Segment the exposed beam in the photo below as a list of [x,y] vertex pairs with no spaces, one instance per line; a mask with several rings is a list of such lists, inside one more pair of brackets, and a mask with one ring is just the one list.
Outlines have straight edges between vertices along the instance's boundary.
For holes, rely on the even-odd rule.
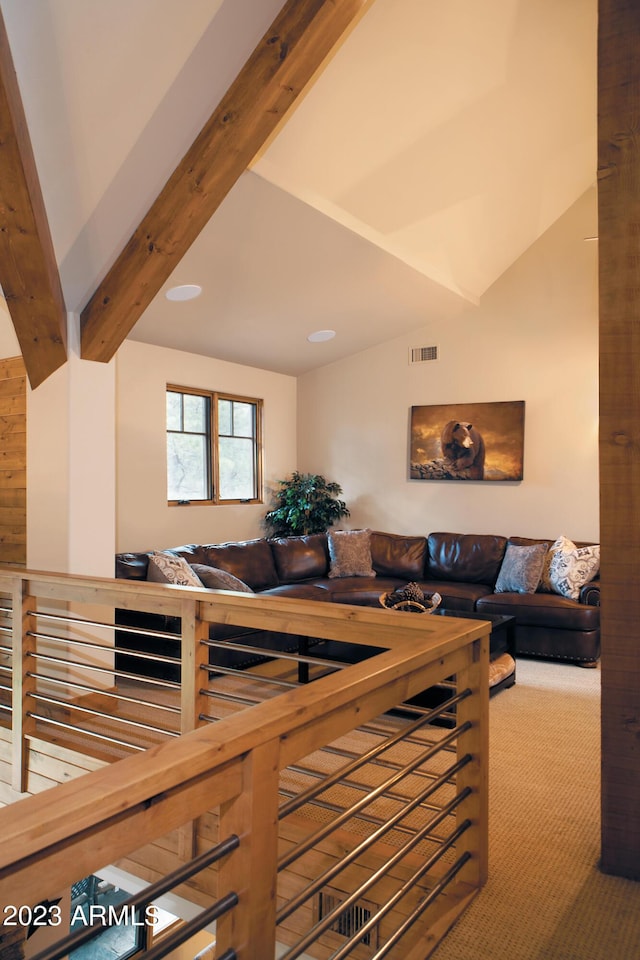
[[243,172],[262,149],[286,113],[344,34],[373,0],[289,0],[250,57],[81,313],[82,358],[108,362]]
[[66,361],[66,310],[55,256],[34,157],[4,22],[0,12],[0,281],[20,346],[30,384],[35,388]]

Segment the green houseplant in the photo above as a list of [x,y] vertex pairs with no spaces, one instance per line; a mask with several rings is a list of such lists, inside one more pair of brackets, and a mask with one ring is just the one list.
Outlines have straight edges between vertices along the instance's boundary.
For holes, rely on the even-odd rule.
[[314,474],[302,474],[296,471],[288,479],[278,481],[278,487],[273,493],[273,508],[266,513],[264,520],[270,536],[287,536],[326,532],[331,525],[341,518],[349,516],[349,511],[344,501],[337,498],[342,492],[340,485],[335,482],[327,481],[323,476]]

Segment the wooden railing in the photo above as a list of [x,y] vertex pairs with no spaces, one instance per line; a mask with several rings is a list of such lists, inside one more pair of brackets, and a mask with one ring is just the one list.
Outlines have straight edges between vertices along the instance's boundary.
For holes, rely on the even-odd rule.
[[[276,941],[287,944],[291,960],[313,945],[314,956],[395,957],[411,960],[427,957],[487,878],[488,624],[339,605],[14,570],[0,572],[0,592],[6,597],[0,630],[11,630],[12,692],[9,714],[15,796],[28,791],[47,741],[62,750],[94,756],[99,745],[106,766],[0,809],[0,904],[35,906],[110,864],[121,864],[156,885],[136,900],[136,909],[170,885],[204,909],[199,919],[183,929],[183,938],[216,918],[216,957],[262,960],[274,957]],[[381,648],[381,653],[303,685],[282,678],[277,652],[263,671],[243,673],[249,686],[277,688],[277,696],[238,698],[255,705],[211,723],[208,635],[213,622]],[[180,682],[169,690],[138,677],[147,699],[131,694],[132,674],[115,667],[115,609],[147,611],[180,618]],[[174,719],[169,723],[123,719],[126,735],[101,737],[100,724],[113,724],[112,714],[125,705],[141,711],[140,701]],[[408,699],[453,677],[448,703],[436,707],[408,705]],[[368,905],[351,935],[339,921],[356,903]],[[313,646],[305,662],[324,671],[328,667]],[[318,915],[317,896],[324,892],[325,909]],[[172,696],[178,700],[178,713],[167,711]],[[148,957],[164,956],[158,945],[149,949]],[[64,689],[64,696],[47,693],[52,686]]]

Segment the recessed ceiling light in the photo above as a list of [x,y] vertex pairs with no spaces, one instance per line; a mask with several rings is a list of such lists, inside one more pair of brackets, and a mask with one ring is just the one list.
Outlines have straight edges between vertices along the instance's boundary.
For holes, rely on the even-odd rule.
[[167,290],[165,295],[168,300],[175,301],[185,301],[193,299],[199,296],[202,292],[202,287],[196,284],[183,284],[171,288]]
[[336,336],[336,332],[334,330],[327,329],[323,330],[319,330],[309,334],[307,338],[309,342],[315,343],[316,342],[321,342],[329,340]]

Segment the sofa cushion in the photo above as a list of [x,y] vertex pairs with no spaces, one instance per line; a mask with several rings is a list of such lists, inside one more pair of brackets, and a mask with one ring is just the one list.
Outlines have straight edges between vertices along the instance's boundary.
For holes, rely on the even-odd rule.
[[507,545],[506,551],[494,589],[495,593],[514,592],[526,594],[535,592],[539,585],[543,568],[548,551],[548,544],[543,543],[529,546]]
[[269,541],[271,548],[279,581],[283,583],[291,583],[297,581],[326,576],[329,568],[329,556],[327,538],[326,534],[311,534],[313,535],[276,538]]
[[328,576],[332,578],[355,577],[370,577],[375,575],[371,562],[371,532],[368,528],[361,530],[337,531],[330,531],[328,535],[328,544],[330,563]]
[[398,535],[376,531],[372,531],[371,536],[371,550],[372,566],[378,576],[396,577],[410,581],[421,579],[424,574],[427,545],[426,537]]
[[227,590],[239,592],[251,593],[255,592],[246,583],[227,571],[202,564],[195,563],[190,565],[204,586],[210,589]]
[[[324,581],[325,593],[332,602],[378,607],[382,609],[379,599],[381,594],[395,590],[406,584],[405,580],[401,581],[395,578],[387,578],[379,577],[375,575],[368,577],[357,576],[328,579]],[[320,586],[324,585],[319,581],[315,581]]]
[[262,596],[287,597],[297,599],[320,601],[328,602],[331,598],[329,592],[321,586],[314,583],[295,582],[288,584],[281,584],[277,587],[273,587],[261,592]]
[[489,535],[477,535],[437,532],[428,535],[428,560],[426,578],[430,580],[447,580],[494,585],[496,581],[505,552],[507,541],[505,537]]
[[161,552],[150,552],[147,576],[147,580],[151,582],[201,587],[203,583],[184,558]]
[[418,584],[426,594],[439,593],[442,599],[440,607],[446,610],[474,611],[477,600],[492,591],[492,585],[451,581],[423,580]]
[[589,631],[598,630],[600,621],[599,608],[585,605],[558,595],[538,592],[534,594],[523,594],[511,593],[493,594],[477,599],[476,610],[480,613],[484,612],[505,615],[512,615],[516,617],[518,626],[539,626],[565,629],[571,631]]
[[256,591],[265,589],[278,585],[278,579],[271,549],[268,541],[261,539],[246,541],[232,542],[210,545],[188,545],[176,548],[172,548],[171,552],[184,557],[190,564],[199,563],[228,571]]

